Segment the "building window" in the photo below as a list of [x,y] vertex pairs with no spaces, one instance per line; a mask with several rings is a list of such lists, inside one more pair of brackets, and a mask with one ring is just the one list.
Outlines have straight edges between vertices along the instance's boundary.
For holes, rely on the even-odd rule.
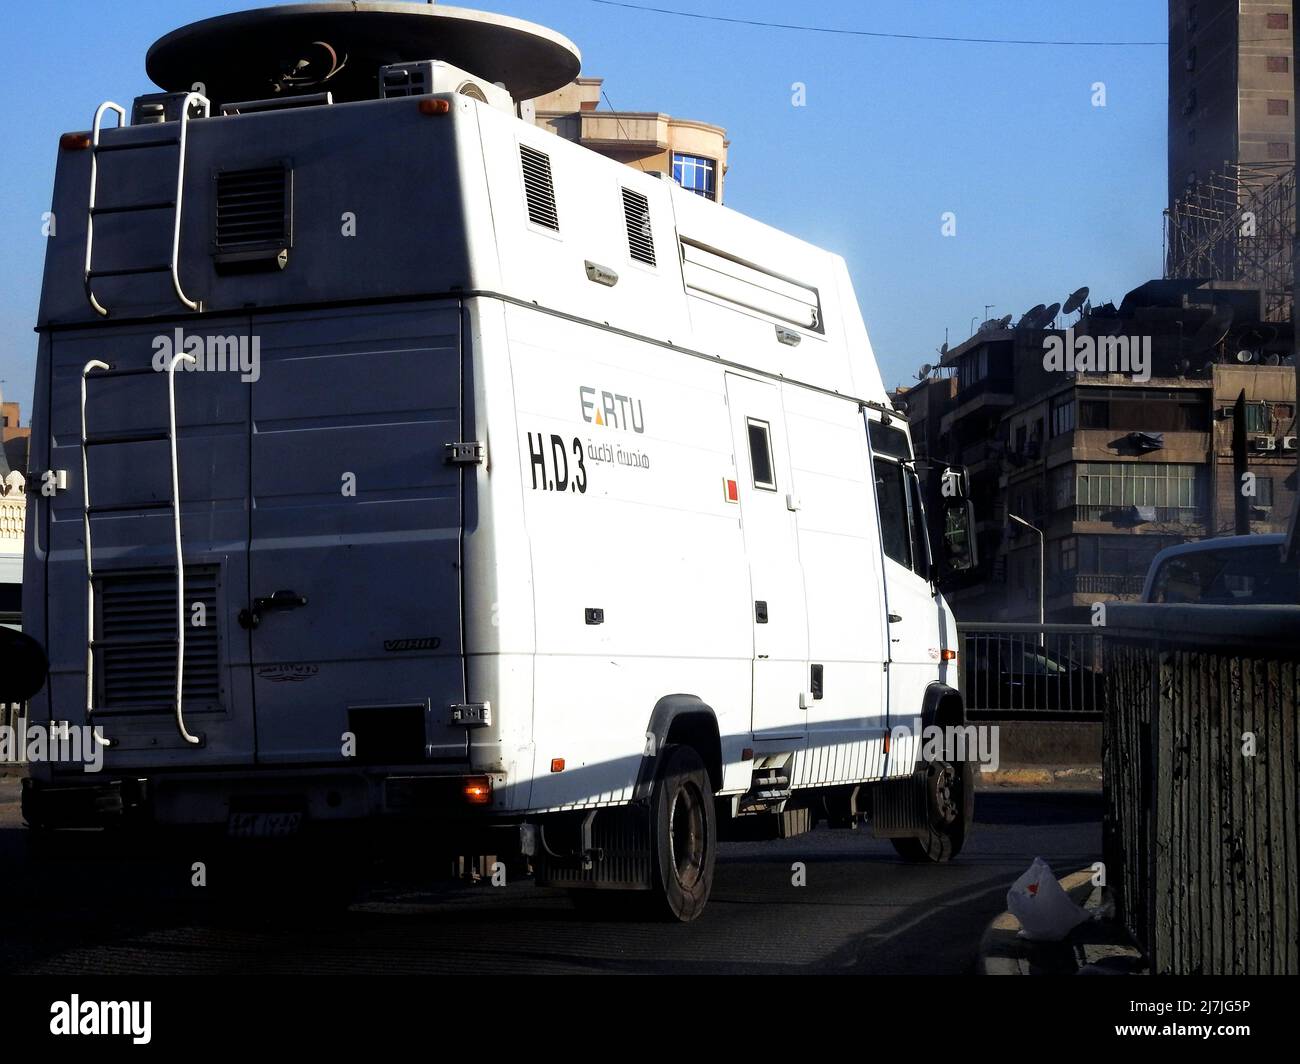
[[1289,100],[1271,98],[1267,100],[1267,113],[1270,115],[1276,115],[1285,116],[1289,114]]
[[1075,402],[1072,393],[1052,399],[1050,408],[1051,424],[1051,437],[1055,438],[1075,429]]
[[1255,495],[1250,500],[1251,505],[1259,507],[1271,507],[1274,503],[1273,480],[1272,476],[1256,476],[1254,481]]
[[[1195,511],[1202,503],[1199,466],[1190,464],[1126,462],[1077,463],[1076,492],[1076,505],[1094,511],[1080,519],[1101,520],[1104,510],[1126,507],[1156,508],[1160,510]],[[1189,513],[1179,514],[1165,513],[1156,519],[1168,519],[1193,516]]]
[[1056,564],[1056,572],[1061,573],[1068,573],[1078,571],[1078,538],[1073,536],[1066,536],[1055,542]]
[[1289,73],[1290,69],[1290,60],[1288,56],[1268,56],[1266,59],[1266,68],[1268,72],[1279,73]]
[[772,455],[770,427],[769,423],[751,418],[747,422],[753,484],[755,488],[770,491],[776,491],[776,485]]
[[1267,13],[1266,18],[1266,25],[1268,29],[1283,30],[1289,29],[1289,13]]
[[1269,159],[1286,159],[1290,157],[1289,145],[1284,142],[1269,142],[1267,148]]
[[987,347],[982,347],[977,351],[968,353],[960,359],[958,369],[958,378],[959,390],[963,390],[971,387],[981,380],[987,378],[989,369],[988,352]]
[[708,158],[678,153],[673,154],[673,178],[683,187],[711,200],[716,200],[716,162]]
[[1056,511],[1072,506],[1074,502],[1074,470],[1072,465],[1067,464],[1051,469],[1048,476],[1048,484],[1051,501],[1051,510]]
[[1273,428],[1268,404],[1260,402],[1248,402],[1245,406],[1245,428],[1247,432],[1260,433],[1267,433]]

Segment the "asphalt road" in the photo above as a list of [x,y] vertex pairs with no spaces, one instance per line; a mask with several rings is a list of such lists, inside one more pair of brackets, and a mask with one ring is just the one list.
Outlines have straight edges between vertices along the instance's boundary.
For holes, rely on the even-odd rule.
[[[984,790],[977,797],[978,829],[956,862],[924,868],[899,861],[889,843],[864,833],[826,830],[782,842],[722,844],[712,898],[704,917],[687,927],[581,913],[563,892],[521,882],[499,887],[451,883],[409,873],[381,875],[352,906],[297,911],[296,904],[235,909],[214,903],[205,888],[192,887],[189,859],[122,860],[108,854],[37,859],[28,852],[18,810],[16,780],[0,778],[0,972],[61,974],[540,973],[795,973],[960,974],[972,972],[982,930],[1004,907],[1007,887],[1035,856],[1043,856],[1060,875],[1084,867],[1100,857],[1101,794],[1097,790],[1048,791],[1013,788]],[[307,877],[300,887],[304,897],[314,896],[323,886]],[[806,868],[806,885],[794,886],[794,863]]]

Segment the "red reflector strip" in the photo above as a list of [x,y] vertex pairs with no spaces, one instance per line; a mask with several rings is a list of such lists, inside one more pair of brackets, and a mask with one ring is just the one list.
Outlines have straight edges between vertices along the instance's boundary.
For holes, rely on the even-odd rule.
[[738,487],[736,479],[724,478],[724,497],[728,503],[738,503]]
[[551,762],[550,771],[553,773],[563,772],[565,768],[565,759],[561,758],[554,758]]

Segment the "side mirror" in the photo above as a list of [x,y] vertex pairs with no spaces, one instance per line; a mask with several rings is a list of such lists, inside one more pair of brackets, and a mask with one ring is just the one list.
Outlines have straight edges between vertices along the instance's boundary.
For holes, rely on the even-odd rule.
[[939,574],[940,578],[973,570],[978,563],[974,505],[969,499],[946,499],[942,514],[943,521],[940,545]]
[[40,644],[30,636],[0,625],[0,703],[24,702],[37,693],[45,682],[48,671],[48,663],[46,655]]

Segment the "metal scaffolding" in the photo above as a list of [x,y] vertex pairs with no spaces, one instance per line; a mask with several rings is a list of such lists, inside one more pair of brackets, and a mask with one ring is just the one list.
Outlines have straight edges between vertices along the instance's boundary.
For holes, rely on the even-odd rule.
[[1292,248],[1295,233],[1296,177],[1294,164],[1250,164],[1226,163],[1222,172],[1212,173],[1208,179],[1194,185],[1164,213],[1165,277],[1248,281],[1264,291],[1264,320],[1290,321],[1292,310],[1293,266]]

